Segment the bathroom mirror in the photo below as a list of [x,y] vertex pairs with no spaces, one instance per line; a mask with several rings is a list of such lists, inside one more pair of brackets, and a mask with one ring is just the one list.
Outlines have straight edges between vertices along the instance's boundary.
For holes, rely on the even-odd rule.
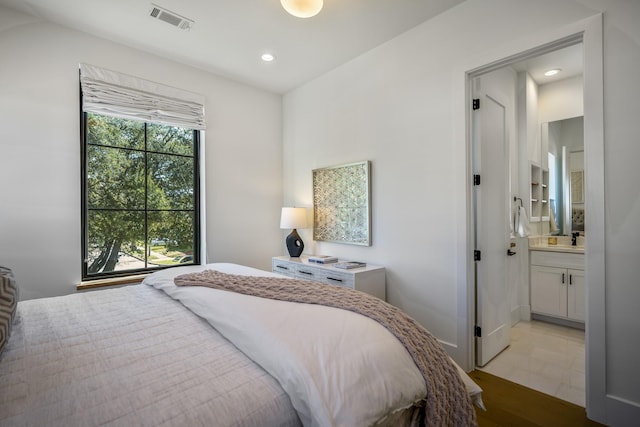
[[583,116],[571,118],[542,124],[541,135],[542,153],[547,153],[547,159],[544,159],[549,173],[549,234],[556,235],[569,235],[573,232],[579,232],[584,235],[585,202],[584,181],[584,135]]

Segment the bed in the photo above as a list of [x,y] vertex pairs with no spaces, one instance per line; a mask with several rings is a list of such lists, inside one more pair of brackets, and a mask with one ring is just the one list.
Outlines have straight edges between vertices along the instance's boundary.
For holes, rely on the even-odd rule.
[[[277,300],[180,282],[181,278],[212,272],[228,277],[291,281],[277,274],[238,265],[221,263],[165,269],[148,276],[141,285],[18,302],[10,336],[0,356],[0,426],[192,426],[281,426],[440,425],[443,414],[429,413],[429,399],[439,395],[435,389],[427,391],[424,376],[410,353],[392,333],[375,320],[348,310],[315,304]],[[446,424],[476,423],[471,401],[481,404],[480,390],[461,369],[449,359],[449,363],[430,363],[435,374],[454,369],[458,375],[437,386],[448,393],[462,384],[465,393],[435,404],[466,418],[451,418]]]

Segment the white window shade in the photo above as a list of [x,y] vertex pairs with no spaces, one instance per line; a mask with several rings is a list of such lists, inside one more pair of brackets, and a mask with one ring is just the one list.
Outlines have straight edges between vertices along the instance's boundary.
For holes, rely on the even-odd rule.
[[206,128],[204,116],[204,96],[194,93],[87,64],[80,64],[80,80],[82,92],[82,111],[112,116],[122,118],[202,130]]

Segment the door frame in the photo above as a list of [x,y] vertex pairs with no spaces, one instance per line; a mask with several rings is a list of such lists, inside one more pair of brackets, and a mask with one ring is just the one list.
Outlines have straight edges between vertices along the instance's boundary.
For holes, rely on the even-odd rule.
[[463,181],[459,184],[460,191],[466,191],[466,197],[458,206],[467,213],[457,226],[458,235],[466,240],[459,242],[457,269],[458,284],[458,308],[459,312],[457,329],[461,339],[454,353],[468,371],[474,368],[474,346],[473,325],[475,317],[475,298],[473,270],[474,233],[472,194],[471,86],[473,77],[521,60],[560,48],[578,40],[583,43],[584,57],[584,123],[585,168],[589,171],[585,180],[586,198],[589,214],[586,218],[586,227],[589,231],[589,241],[585,256],[586,307],[587,313],[585,322],[586,382],[586,408],[589,419],[607,423],[607,413],[618,407],[615,401],[606,397],[605,261],[604,156],[603,39],[603,17],[601,13],[558,29],[546,30],[523,40],[519,40],[469,59],[455,70],[456,79],[461,78],[464,84],[454,84],[458,101],[456,122],[461,124],[456,140],[464,141],[459,156],[466,159]]

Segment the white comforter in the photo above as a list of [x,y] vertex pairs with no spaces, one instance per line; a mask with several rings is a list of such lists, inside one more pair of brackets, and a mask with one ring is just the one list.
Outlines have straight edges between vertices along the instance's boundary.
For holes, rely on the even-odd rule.
[[390,332],[373,320],[348,311],[322,306],[270,300],[202,287],[176,287],[172,281],[175,276],[189,272],[215,269],[226,273],[265,276],[280,276],[276,274],[232,264],[210,264],[212,265],[176,268],[155,273],[145,279],[144,283],[162,290],[205,319],[238,348],[276,378],[288,395],[302,422],[307,426],[364,426],[383,421],[390,414],[412,406],[425,397],[426,391],[424,381],[407,350]]
[[0,427],[105,427],[177,427],[206,426],[227,427],[300,426],[300,421],[286,393],[272,376],[242,353],[206,322],[160,291],[140,284],[125,287],[20,302],[10,339],[0,357]]

